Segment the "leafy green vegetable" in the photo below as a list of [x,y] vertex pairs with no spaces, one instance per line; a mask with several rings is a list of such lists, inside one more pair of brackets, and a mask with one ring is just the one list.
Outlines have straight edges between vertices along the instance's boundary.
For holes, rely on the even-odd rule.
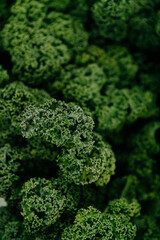
[[6,208],[0,206],[0,239],[5,240],[109,240],[143,240],[160,240],[160,170],[159,166],[160,150],[160,47],[160,0],[154,0],[41,0],[0,0],[0,159],[0,199],[4,198],[7,204]]
[[[129,219],[135,215],[134,210],[135,210],[132,204],[128,205],[125,199],[121,199],[119,200],[115,200],[109,204],[107,211],[104,213],[102,213],[98,210],[92,207],[90,207],[87,209],[83,209],[79,210],[77,215],[76,216],[73,226],[69,227],[65,229],[63,235],[62,233],[62,238],[63,240],[72,239],[84,239],[82,240],[91,239],[95,239],[93,240],[100,239],[134,239],[136,232],[136,228]],[[128,213],[131,211],[133,213]]]
[[53,188],[51,182],[48,180],[38,178],[40,179],[31,179],[27,182],[25,184],[23,188],[22,189],[22,215],[24,218],[24,223],[26,227],[26,229],[30,232],[34,232],[43,230],[43,228],[47,227],[56,222],[56,221],[59,217],[65,206],[65,197],[58,191],[54,189]]

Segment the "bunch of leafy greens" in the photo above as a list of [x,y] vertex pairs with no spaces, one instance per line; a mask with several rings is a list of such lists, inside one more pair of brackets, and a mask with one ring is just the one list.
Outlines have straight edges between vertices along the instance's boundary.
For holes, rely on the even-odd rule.
[[44,240],[160,240],[160,232],[160,114],[160,0],[154,0],[41,0],[0,0],[0,162],[0,196],[6,200],[8,207],[0,207],[0,240],[33,240],[37,238]]

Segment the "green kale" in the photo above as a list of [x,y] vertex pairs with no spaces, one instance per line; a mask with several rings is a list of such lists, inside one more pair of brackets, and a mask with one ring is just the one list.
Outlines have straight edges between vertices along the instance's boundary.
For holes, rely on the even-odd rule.
[[8,82],[9,84],[9,76],[6,69],[5,71],[1,65],[0,66],[0,87],[4,87]]
[[23,120],[21,123],[21,127],[24,138],[40,137],[45,141],[62,148],[57,160],[62,174],[66,180],[79,184],[86,184],[94,182],[99,185],[104,185],[110,180],[110,176],[114,174],[115,164],[115,160],[114,155],[109,144],[104,143],[101,136],[93,133],[94,122],[90,116],[85,115],[81,108],[71,103],[66,104],[66,103],[60,101],[52,100],[40,107],[30,106],[26,108],[22,116]]
[[54,224],[59,217],[65,206],[65,198],[61,193],[60,191],[53,189],[53,187],[51,181],[44,179],[39,179],[41,178],[36,179],[32,178],[27,182],[25,183],[22,189],[22,200],[21,205],[22,209],[22,213],[21,213],[24,218],[24,223],[26,228],[28,232],[34,233],[35,232],[40,231],[53,224]]
[[58,147],[64,147],[69,148],[75,147],[78,152],[90,152],[94,143],[93,139],[92,132],[94,125],[94,123],[91,117],[86,115],[80,107],[76,105],[71,103],[67,104],[63,102],[53,99],[47,102],[43,105],[38,107],[34,106],[30,106],[23,112],[21,125],[22,133],[25,138],[31,138],[36,136],[41,138],[50,143],[54,144]]
[[106,1],[108,0],[100,0],[95,3],[92,8],[93,16],[94,19],[97,26],[99,30],[100,35],[103,37],[118,41],[120,41],[126,38],[128,27],[128,21],[132,15],[134,10],[133,6],[133,2],[132,0],[126,1],[128,0],[122,0],[118,1],[112,0]]
[[7,239],[14,240],[33,240],[34,238],[26,232],[23,225],[22,220],[19,216],[15,216],[14,213],[13,209],[11,209],[7,207],[0,207],[0,236],[1,240],[9,240]]
[[18,153],[17,154],[16,149],[12,149],[9,144],[6,144],[4,147],[0,148],[0,195],[1,197],[5,197],[7,193],[8,190],[12,187],[13,183],[19,179],[18,175],[17,174],[20,165]]
[[33,86],[38,86],[46,81],[52,81],[54,75],[60,71],[61,67],[69,62],[72,56],[72,51],[82,51],[87,45],[88,36],[80,22],[69,15],[56,12],[46,13],[51,6],[46,4],[45,1],[26,1],[17,1],[11,10],[12,14],[2,32],[2,38],[4,49],[8,51],[12,57],[13,67],[12,71],[13,75],[21,81]]
[[154,0],[39,0],[0,0],[0,159],[0,198],[6,202],[6,207],[0,207],[0,240],[11,240],[114,240],[160,240],[159,226],[160,218],[160,115],[160,17],[160,0]]
[[66,181],[73,182],[76,184],[82,184],[82,185],[86,184],[90,184],[94,182],[98,186],[102,186],[108,183],[110,179],[111,175],[115,174],[115,158],[110,145],[106,143],[103,142],[102,138],[98,134],[94,134],[94,139],[95,143],[94,143],[92,151],[87,154],[79,154],[76,148],[66,149],[68,150],[63,150],[59,157],[58,158],[58,164],[60,168],[61,172],[66,180]]
[[[134,204],[127,204],[126,199],[120,199],[110,203],[106,212],[102,213],[98,210],[90,206],[88,209],[80,209],[77,214],[74,222],[72,226],[66,228],[62,235],[62,240],[75,239],[84,239],[82,240],[92,239],[96,240],[97,239],[134,239],[136,234],[136,227],[132,224],[131,219],[138,211],[137,204],[134,208]],[[134,212],[135,209],[135,214]]]
[[97,106],[97,113],[96,113],[98,120],[99,126],[98,126],[100,130],[115,131],[119,131],[123,126],[124,128],[124,124],[130,124],[136,121],[137,119],[142,118],[147,118],[158,114],[158,110],[156,106],[156,99],[152,92],[146,91],[138,87],[134,87],[130,89],[118,89],[113,86],[110,87],[108,87],[102,100],[101,106]]

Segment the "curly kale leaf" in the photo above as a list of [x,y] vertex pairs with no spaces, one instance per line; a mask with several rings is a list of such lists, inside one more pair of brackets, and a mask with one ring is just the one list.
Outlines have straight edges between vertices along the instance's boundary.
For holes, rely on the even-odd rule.
[[76,240],[77,239],[87,240],[88,239],[107,239],[105,240],[114,239],[127,239],[125,240],[131,239],[135,239],[136,233],[136,226],[132,224],[131,219],[128,213],[128,212],[121,213],[121,209],[125,208],[124,207],[123,202],[126,200],[122,200],[120,206],[119,204],[119,209],[116,209],[116,213],[112,210],[110,214],[110,212],[102,213],[98,210],[92,207],[90,207],[87,209],[80,209],[77,214],[74,222],[73,225],[65,229],[62,235],[62,240],[72,239]]
[[41,179],[31,178],[29,181],[25,182],[25,183],[22,189],[22,200],[21,205],[22,209],[22,213],[21,213],[24,218],[24,223],[26,228],[28,232],[35,233],[39,231],[40,232],[51,225],[55,223],[62,213],[65,206],[65,198],[61,193],[60,191],[53,189],[52,182],[43,178]]
[[24,138],[29,138],[37,136],[44,139],[47,142],[54,144],[58,147],[64,147],[68,148],[75,147],[77,151],[88,152],[92,151],[93,141],[92,131],[94,126],[94,123],[91,117],[86,115],[80,107],[75,105],[71,103],[66,104],[64,102],[53,99],[40,107],[30,106],[26,108],[22,116],[23,120],[21,123],[21,127]]
[[90,184],[94,182],[98,186],[102,186],[108,183],[111,177],[115,172],[115,159],[114,154],[109,144],[104,142],[103,141],[100,135],[96,134],[94,134],[94,140],[95,142],[92,150],[91,153],[87,154],[78,154],[75,147],[68,150],[68,149],[63,151],[58,158],[58,164],[60,168],[60,170],[66,180],[66,181],[73,182],[78,185],[80,184],[84,185],[86,184]]

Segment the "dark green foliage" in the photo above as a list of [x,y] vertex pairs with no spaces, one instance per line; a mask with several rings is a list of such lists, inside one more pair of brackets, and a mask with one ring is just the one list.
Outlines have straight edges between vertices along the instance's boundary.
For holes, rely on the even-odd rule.
[[[30,29],[28,29],[26,34],[22,32],[22,39],[10,39],[11,43],[5,43],[6,47],[9,51],[12,57],[12,62],[14,63],[13,70],[13,74],[19,79],[24,82],[31,85],[37,86],[41,84],[43,80],[51,79],[54,73],[60,70],[61,66],[69,61],[71,57],[70,53],[67,47],[58,39],[51,37],[51,35],[45,28],[33,30],[30,26]],[[6,30],[7,34],[11,33],[14,29],[15,23],[14,26],[8,26],[9,29]],[[9,39],[9,36],[5,36],[5,38]],[[11,47],[14,42],[15,47]],[[10,23],[13,23],[12,19]],[[13,34],[10,35],[13,37]],[[25,41],[26,38],[26,43]]]
[[89,184],[93,182],[95,182],[97,186],[102,186],[108,183],[110,179],[111,175],[113,175],[115,171],[115,158],[111,148],[109,144],[103,142],[101,136],[100,136],[96,134],[94,136],[94,140],[95,142],[92,151],[87,154],[78,154],[77,150],[72,148],[66,151],[66,150],[63,151],[58,158],[58,164],[63,175],[65,179],[79,185],[80,184],[84,185],[85,184]]
[[159,131],[160,127],[159,122],[150,122],[150,123],[144,126],[138,133],[133,135],[132,138],[132,149],[133,149],[128,156],[128,161],[129,159],[128,165],[128,169],[132,174],[136,174],[139,180],[139,186],[143,183],[144,188],[143,189],[139,188],[136,190],[138,190],[139,198],[146,200],[149,199],[154,199],[156,198],[157,190],[159,189],[159,185],[155,183],[158,182],[159,176],[157,174],[156,163],[157,165],[157,156],[159,153]]
[[29,240],[34,239],[29,236],[27,236],[27,233],[23,233],[23,227],[21,223],[17,221],[14,221],[6,223],[3,236],[2,235],[2,240],[9,240],[7,239],[13,240],[11,239],[16,240],[14,239],[19,240]]
[[129,19],[133,13],[134,9],[133,8],[133,2],[132,0],[126,1],[128,0],[123,1],[123,0],[118,1],[112,0],[106,1],[108,0],[101,0],[96,2],[93,6],[92,10],[93,14],[93,17],[99,30],[101,36],[107,38],[118,41],[120,41],[125,38],[127,34],[128,24],[127,24]]
[[155,223],[153,219],[150,219],[147,227],[149,228],[147,229],[145,234],[144,235],[144,240],[158,240],[160,235],[160,232],[159,223]]
[[0,207],[0,239],[3,240],[33,240],[34,238],[27,233],[24,228],[22,221],[23,220],[18,217],[13,215],[14,213],[13,209],[9,209],[6,207]]
[[106,212],[102,213],[93,207],[89,207],[88,209],[80,209],[77,214],[74,222],[73,226],[69,227],[65,229],[62,235],[62,240],[72,239],[76,240],[77,239],[87,240],[88,239],[95,239],[93,240],[100,239],[134,239],[136,231],[136,227],[132,224],[130,220],[135,214],[139,212],[137,208],[138,205],[134,207],[134,202],[129,205],[125,199],[120,199],[110,203]]
[[9,76],[6,70],[5,71],[1,65],[0,66],[0,87],[4,87],[8,82],[9,84]]
[[82,51],[87,45],[88,36],[79,20],[75,19],[69,15],[56,12],[47,13],[50,7],[54,7],[54,0],[52,5],[47,5],[44,0],[40,2],[36,1],[26,1],[17,1],[15,5],[12,8],[12,15],[2,31],[3,46],[11,54],[13,65],[12,73],[21,81],[33,86],[38,86],[46,81],[51,80],[56,73],[60,71],[61,67],[65,64],[69,62],[72,56],[72,52],[68,47],[72,47],[73,51]]
[[151,51],[149,50],[151,49],[155,51],[156,48],[160,46],[159,43],[158,31],[157,27],[158,23],[158,15],[159,3],[158,1],[138,0],[134,2],[134,14],[129,23],[128,26],[129,31],[128,32],[128,37],[130,41],[131,44],[135,45],[139,48]]
[[[103,204],[104,201],[105,203],[104,193],[106,185],[103,188],[95,187],[95,185],[87,185],[83,186],[81,185],[77,185],[73,183],[68,183],[65,178],[63,178],[59,172],[60,177],[51,179],[53,186],[53,188],[59,190],[65,197],[65,212],[63,216],[62,214],[62,221],[64,217],[65,219],[65,215],[71,217],[76,213],[78,209],[83,207],[84,208],[89,206],[92,205],[101,209],[104,207]],[[97,194],[102,197],[98,198],[96,196],[96,192]],[[70,222],[69,218],[68,219]]]
[[121,199],[116,199],[110,202],[109,202],[108,206],[106,210],[106,213],[121,214],[119,213],[128,215],[129,218],[135,217],[140,215],[140,211],[141,209],[140,205],[136,200],[132,200],[131,204],[130,202],[129,204],[125,198],[119,198]]
[[50,98],[49,94],[47,94],[44,90],[32,89],[29,88],[22,83],[20,82],[14,82],[7,85],[2,89],[0,89],[0,106],[1,104],[0,113],[0,121],[1,137],[0,144],[2,141],[2,147],[5,141],[6,143],[10,137],[16,136],[15,135],[15,134],[19,135],[19,126],[21,119],[21,114],[25,107],[32,104],[38,104],[44,102]]
[[130,39],[129,39],[131,43],[142,49],[147,49],[151,47],[151,48],[156,49],[157,45],[159,48],[159,39],[156,33],[155,28],[155,22],[156,22],[153,15],[150,16],[150,18],[147,16],[138,16],[138,15],[131,19],[130,24],[131,28],[129,27],[130,30],[128,34]]
[[51,34],[52,34],[57,38],[61,40],[66,44],[70,46],[73,50],[74,51],[78,52],[84,50],[88,43],[88,35],[86,31],[85,33],[83,26],[80,21],[75,18],[75,19],[71,16],[66,14],[66,15],[56,12],[51,12],[47,17],[47,22],[49,23],[49,27],[48,27]]
[[51,179],[53,187],[53,188],[57,189],[62,193],[65,198],[65,213],[71,215],[78,210],[81,200],[82,196],[81,195],[82,193],[81,186],[78,186],[72,183],[73,184],[69,184],[60,176],[61,177]]
[[[39,161],[45,160],[54,161],[56,153],[56,150],[51,150],[51,146],[44,144],[38,140],[34,141],[34,139],[27,144],[23,139],[20,132],[19,125],[21,121],[21,114],[24,108],[28,105],[34,104],[38,104],[44,102],[50,98],[50,97],[45,91],[36,89],[31,89],[27,87],[21,82],[14,82],[0,89],[0,128],[1,129],[0,134],[1,138],[0,139],[1,152],[0,163],[0,195],[4,197],[15,199],[19,198],[19,192],[24,180],[25,172],[26,171],[32,172],[35,166],[35,163],[33,163],[33,159],[39,159]],[[17,186],[17,189],[16,189],[12,186]],[[38,167],[36,167],[38,173]],[[27,165],[27,161],[29,161]]]
[[0,207],[0,240],[92,240],[160,240],[160,234],[160,131],[160,0],[154,0],[5,0],[0,0],[0,7],[0,185],[0,201],[4,197],[8,207]]
[[39,179],[41,178],[37,179],[31,179],[27,182],[25,183],[23,188],[22,189],[22,204],[21,202],[22,210],[22,215],[24,218],[24,222],[25,226],[29,233],[40,231],[53,224],[54,224],[59,217],[65,206],[65,196],[61,195],[60,191],[53,189],[53,187],[51,181],[44,179]]
[[153,155],[159,153],[160,149],[160,122],[152,122],[144,126],[144,128],[139,131],[139,133],[133,137],[133,146],[134,144],[141,154],[143,152],[147,154],[152,156]]
[[108,80],[105,75],[103,69],[93,62],[92,64],[89,64],[85,67],[80,67],[72,65],[67,66],[67,68],[62,71],[61,76],[59,81],[55,81],[52,86],[54,92],[57,92],[57,94],[61,91],[66,101],[74,101],[81,105],[82,106],[94,106],[94,104],[97,104],[95,100],[99,100],[100,96],[100,92],[104,84],[108,82]]
[[13,5],[14,1],[14,0],[13,1],[9,0],[1,0],[0,5],[0,11],[1,9],[0,14],[0,30],[1,30],[8,18],[10,14],[10,7],[12,3]]
[[66,10],[69,5],[71,4],[71,0],[64,0],[58,1],[60,0],[55,0],[50,2],[52,8],[53,8],[57,11],[62,11]]
[[[23,142],[24,145],[29,145],[26,147],[21,147],[17,141],[17,146],[12,147],[8,144],[0,148],[0,196],[6,198],[8,202],[11,201],[17,201],[16,207],[19,207],[19,202],[21,199],[21,195],[20,191],[23,184],[29,177],[40,176],[56,176],[57,167],[55,161],[56,161],[57,153],[56,149],[48,144],[41,142],[35,144],[31,143]],[[20,142],[24,140],[19,137]]]
[[138,66],[136,62],[134,60],[132,56],[127,49],[127,48],[120,46],[116,46],[115,45],[108,47],[108,48],[106,52],[106,60],[105,58],[103,62],[101,59],[101,63],[104,69],[106,75],[109,80],[109,82],[114,83],[116,83],[120,88],[125,87],[134,86],[136,83],[135,79],[137,71],[138,71]]
[[[0,97],[3,102],[2,106],[4,107],[4,110],[5,111],[12,116],[15,115],[19,115],[24,110],[26,106],[33,104],[39,104],[46,101],[46,100],[50,99],[50,97],[48,93],[47,93],[43,90],[33,89],[26,86],[23,83],[19,82],[14,82],[5,86],[5,88],[1,89],[0,90]],[[5,115],[5,114],[3,111],[3,114],[1,115]],[[6,107],[3,106],[6,104]],[[6,108],[7,106],[7,110]]]
[[104,49],[103,49],[96,45],[89,45],[85,50],[85,51],[76,55],[76,63],[83,65],[85,65],[89,63],[92,63],[97,62],[102,65],[103,65],[105,58],[106,60],[107,55]]
[[158,1],[138,0],[134,1],[131,0],[127,1],[103,0],[99,0],[93,5],[92,10],[93,17],[96,24],[98,28],[99,33],[102,37],[116,41],[121,41],[127,38],[130,42],[130,44],[142,49],[149,50],[147,49],[151,47],[154,51],[159,45],[159,39],[157,35],[159,34],[159,14],[157,10],[159,8]]
[[112,86],[108,87],[103,98],[101,105],[97,107],[97,114],[99,126],[98,124],[99,130],[116,131],[120,130],[123,127],[125,123],[130,124],[134,122],[139,118],[148,118],[148,117],[156,115],[158,111],[157,107],[156,109],[155,99],[154,95],[150,92],[148,91],[144,91],[140,88],[136,87],[129,89],[118,89]]
[[61,172],[66,180],[78,184],[86,184],[94,182],[98,185],[102,185],[106,184],[114,173],[115,165],[115,158],[110,146],[102,140],[101,136],[93,133],[93,129],[94,123],[90,116],[85,115],[81,108],[73,104],[69,104],[59,101],[53,100],[48,102],[40,107],[30,106],[26,109],[22,116],[23,120],[21,124],[22,133],[25,138],[39,137],[48,142],[62,148],[58,158],[58,165],[60,168]]
[[[135,85],[136,83],[135,77],[138,70],[138,66],[134,60],[133,57],[125,47],[114,45],[107,47],[106,51],[103,49],[95,45],[89,45],[85,52],[81,53],[76,56],[76,63],[85,65],[89,63],[98,63],[102,68],[106,76],[106,80],[105,82],[101,81],[101,84],[107,83],[116,83],[117,86],[121,88]],[[92,65],[87,65],[89,66],[93,66],[95,70],[92,71],[96,71],[96,66]],[[73,68],[72,72],[70,68],[71,74],[73,71],[73,75],[75,71]],[[87,66],[85,71],[87,71],[88,67]]]
[[1,197],[5,197],[8,190],[9,189],[11,188],[13,183],[18,180],[19,177],[15,174],[18,172],[19,165],[20,167],[18,152],[17,154],[16,150],[11,148],[9,144],[6,144],[4,147],[0,148],[0,195]]
[[86,115],[80,107],[73,104],[67,104],[61,101],[57,101],[53,99],[40,107],[32,106],[27,107],[22,117],[21,127],[24,138],[29,138],[37,136],[40,137],[46,141],[56,145],[57,147],[76,148],[77,152],[91,152],[93,144],[93,139],[92,132],[94,125],[94,123],[91,117]]
[[136,148],[130,155],[129,157],[128,155],[129,161],[129,168],[132,174],[136,172],[137,176],[141,178],[147,178],[151,176],[152,176],[153,166],[154,162],[155,162],[153,158],[149,157],[147,154],[137,150]]

